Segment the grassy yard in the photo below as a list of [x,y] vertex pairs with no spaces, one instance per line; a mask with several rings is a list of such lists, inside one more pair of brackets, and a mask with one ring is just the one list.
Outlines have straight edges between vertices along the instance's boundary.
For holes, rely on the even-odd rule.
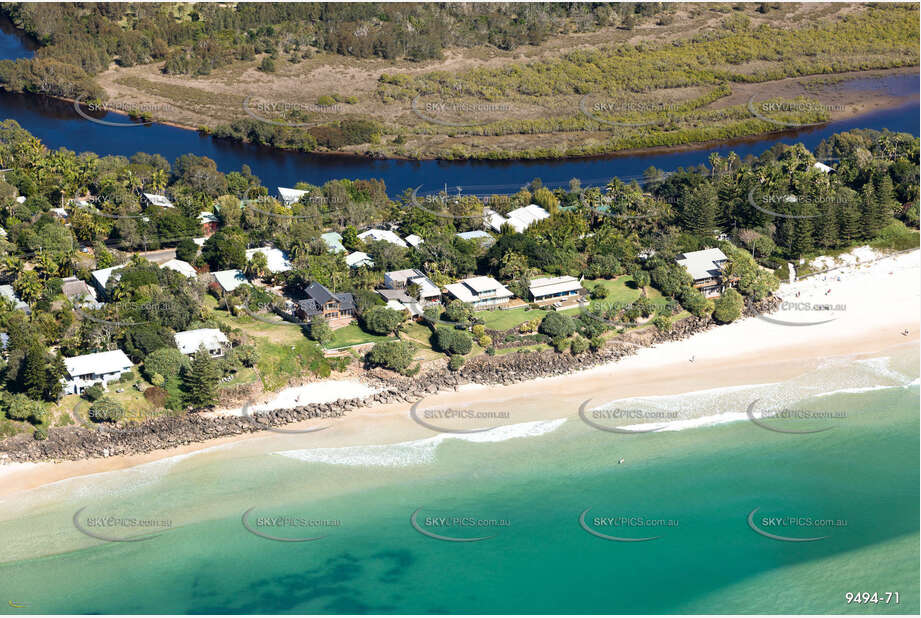
[[333,337],[331,341],[325,345],[325,349],[336,349],[366,343],[373,343],[389,341],[396,338],[391,336],[376,335],[365,332],[355,322],[346,326],[333,331]]
[[536,318],[542,318],[549,312],[545,310],[532,310],[525,307],[521,308],[506,310],[492,310],[477,312],[476,317],[482,319],[486,328],[494,330],[504,331],[516,327],[521,324]]

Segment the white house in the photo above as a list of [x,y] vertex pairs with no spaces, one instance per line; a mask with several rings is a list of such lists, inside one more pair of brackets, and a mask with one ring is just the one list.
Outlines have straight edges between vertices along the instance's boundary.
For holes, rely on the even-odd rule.
[[327,246],[328,251],[335,253],[345,252],[346,250],[342,243],[342,235],[336,232],[328,232],[320,235],[320,237]]
[[247,249],[245,252],[247,262],[257,253],[261,253],[266,256],[267,267],[270,272],[274,274],[291,270],[292,266],[285,253],[278,249],[273,247],[266,246],[261,248]]
[[456,236],[464,240],[470,241],[475,240],[481,243],[489,243],[491,244],[494,239],[490,234],[482,230],[474,230],[472,231],[457,233]]
[[410,246],[414,248],[418,248],[424,241],[421,237],[415,234],[410,234],[404,238],[404,241]]
[[558,277],[550,277],[538,278],[531,280],[529,287],[529,292],[534,302],[541,302],[576,296],[582,288],[581,283],[575,277],[569,276],[560,276]]
[[387,287],[394,290],[401,290],[406,288],[410,284],[415,284],[419,286],[420,290],[418,300],[425,302],[432,301],[436,302],[440,299],[441,291],[423,272],[417,269],[406,269],[384,273],[384,282]]
[[176,345],[180,352],[186,355],[191,355],[195,353],[203,346],[209,353],[213,357],[220,357],[224,355],[226,349],[230,344],[226,336],[219,329],[211,328],[205,328],[179,332],[174,335]]
[[694,287],[699,289],[707,298],[719,296],[723,286],[723,277],[722,266],[728,262],[727,256],[717,247],[708,249],[680,254],[676,258],[676,262],[687,270],[694,281]]
[[165,208],[173,208],[174,206],[170,200],[166,196],[157,194],[143,193],[143,196],[150,205]]
[[63,381],[65,394],[82,394],[86,388],[94,384],[102,384],[104,389],[109,382],[116,380],[133,367],[129,358],[120,350],[115,350],[84,355],[64,359],[67,374]]
[[827,174],[834,171],[835,169],[825,164],[820,162],[816,162],[813,166],[814,168],[819,170]]
[[358,238],[366,242],[377,241],[386,241],[404,248],[408,247],[407,243],[391,230],[372,229],[364,232],[358,235]]
[[374,266],[374,262],[366,252],[357,251],[346,255],[345,260],[346,264],[351,268],[356,268],[362,266],[366,266],[370,268]]
[[14,309],[19,310],[28,310],[29,308],[28,304],[22,301],[15,292],[11,285],[0,285],[0,296],[10,301],[14,304]]
[[[106,293],[106,286],[108,281],[117,270],[124,268],[124,265],[117,265],[109,268],[96,270],[91,272],[92,283],[103,297]],[[115,276],[118,278],[119,276],[116,272]]]
[[69,220],[69,214],[65,208],[58,207],[56,208],[51,208],[49,211],[50,213],[60,220],[65,221]]
[[455,298],[472,305],[475,310],[489,309],[502,306],[508,303],[513,296],[512,292],[493,278],[484,276],[478,276],[459,281],[453,284],[446,285],[445,289]]
[[508,213],[507,217],[503,217],[491,209],[484,210],[484,217],[487,224],[494,230],[498,232],[504,224],[508,224],[516,231],[520,233],[534,223],[549,217],[551,214],[541,207],[535,204],[530,205],[513,210]]
[[243,273],[237,269],[229,269],[231,270],[217,271],[211,273],[215,281],[222,291],[226,293],[232,292],[242,285],[249,283]]
[[160,265],[160,268],[170,269],[178,272],[189,278],[193,278],[197,277],[197,273],[193,266],[187,262],[177,259],[172,259]]
[[310,191],[293,189],[293,188],[278,187],[278,193],[282,202],[286,207],[298,202],[305,195],[309,194]]

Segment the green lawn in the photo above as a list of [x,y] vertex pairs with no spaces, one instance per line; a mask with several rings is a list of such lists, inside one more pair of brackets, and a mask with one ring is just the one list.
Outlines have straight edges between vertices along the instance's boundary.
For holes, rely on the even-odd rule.
[[501,331],[505,331],[536,318],[543,318],[548,312],[544,310],[530,310],[526,308],[516,308],[518,309],[481,311],[474,314],[477,318],[482,319],[486,328]]
[[349,346],[367,343],[375,343],[393,340],[396,338],[392,336],[375,335],[365,332],[359,327],[357,323],[353,323],[333,331],[333,337],[331,341],[325,345],[325,349],[336,349]]

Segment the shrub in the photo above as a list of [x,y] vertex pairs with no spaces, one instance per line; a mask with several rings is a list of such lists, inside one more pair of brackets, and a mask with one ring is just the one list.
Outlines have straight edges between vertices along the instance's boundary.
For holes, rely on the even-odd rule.
[[448,364],[448,368],[452,371],[458,371],[463,365],[465,360],[463,356],[458,354],[455,354],[450,357],[450,360]]
[[730,323],[741,316],[743,305],[743,299],[740,293],[735,290],[730,288],[719,298],[714,303],[713,318],[720,323]]
[[86,400],[90,402],[94,402],[101,398],[104,394],[104,390],[99,384],[94,384],[84,389],[83,396]]
[[407,369],[412,361],[416,349],[414,345],[408,342],[394,341],[377,343],[369,352],[366,358],[370,365],[381,366],[394,371],[403,372]]
[[104,422],[116,422],[120,420],[124,417],[124,408],[117,402],[108,398],[102,398],[93,403],[89,410],[89,416],[92,421],[97,423]]
[[469,333],[455,329],[443,328],[436,329],[436,346],[440,351],[451,354],[466,354],[471,351],[473,342]]
[[34,430],[33,435],[33,439],[40,441],[48,439],[48,430],[44,427],[39,427]]
[[667,333],[671,331],[673,326],[672,321],[670,318],[664,315],[659,315],[654,318],[653,323],[659,331],[663,333]]
[[269,57],[265,57],[260,63],[259,70],[266,73],[274,73],[276,70],[276,66],[274,61]]
[[163,378],[167,380],[178,377],[181,370],[189,364],[188,358],[175,348],[158,348],[145,357],[142,369],[146,379],[150,381],[154,374],[160,374]]
[[154,407],[158,409],[165,406],[168,397],[168,393],[165,389],[155,386],[145,390],[143,394],[146,401],[147,401]]
[[571,350],[572,354],[577,355],[584,353],[589,347],[589,342],[584,338],[580,336],[577,336],[572,339],[571,346]]
[[454,300],[445,308],[444,315],[448,321],[457,322],[466,322],[472,319],[474,312],[472,306],[469,304],[459,300]]
[[369,332],[379,335],[385,335],[390,334],[396,331],[405,319],[405,313],[394,310],[384,306],[378,306],[370,309],[362,314],[363,327]]
[[557,353],[561,353],[565,351],[569,346],[569,340],[564,337],[557,337],[552,340],[552,344],[554,348]]
[[333,337],[333,331],[324,317],[320,315],[316,315],[311,321],[306,330],[309,338],[321,344],[327,344]]
[[593,299],[599,300],[604,299],[609,295],[609,291],[607,287],[600,283],[595,285],[591,291],[590,296]]
[[697,317],[704,317],[709,314],[712,310],[708,301],[700,291],[692,287],[687,287],[682,290],[679,295],[679,300],[685,309]]
[[478,345],[484,349],[492,347],[492,339],[489,335],[485,335],[485,334],[480,337],[477,340]]
[[575,330],[575,325],[572,319],[565,315],[555,312],[551,312],[546,315],[541,322],[539,328],[539,332],[553,338],[565,338],[571,335]]
[[604,338],[600,336],[597,336],[590,339],[589,344],[590,347],[593,352],[597,352],[603,348],[605,343]]

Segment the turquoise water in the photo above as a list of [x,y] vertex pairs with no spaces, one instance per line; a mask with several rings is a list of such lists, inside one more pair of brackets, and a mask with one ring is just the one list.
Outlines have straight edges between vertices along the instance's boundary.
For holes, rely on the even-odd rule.
[[[233,448],[128,472],[103,475],[91,483],[71,481],[47,489],[35,505],[0,523],[0,539],[11,556],[45,555],[0,563],[0,580],[8,597],[29,607],[2,610],[9,613],[759,613],[918,613],[919,397],[916,351],[902,358],[847,364],[771,387],[806,409],[841,412],[828,431],[798,435],[767,431],[745,421],[639,435],[619,435],[589,429],[567,410],[559,419],[515,426],[522,437],[489,441],[433,439],[393,446],[237,456]],[[104,542],[81,535],[71,523],[72,513],[85,505],[84,516],[113,514],[169,519],[173,524],[156,538],[138,542]],[[696,410],[698,418],[722,414],[750,394],[742,388],[658,399],[656,406]],[[258,517],[271,515],[339,521],[339,526],[258,528]],[[847,605],[846,592],[899,592],[900,605]],[[595,516],[626,516],[669,521],[674,525],[635,527],[594,525]],[[760,518],[786,515],[832,519],[837,525],[772,527]],[[284,538],[325,537],[305,543],[276,542],[249,533],[240,522],[242,513],[253,506],[250,526]],[[815,542],[783,542],[754,533],[746,518],[757,507],[756,525],[774,534],[801,538],[828,536]],[[616,542],[594,536],[579,526],[579,514],[589,507],[588,527],[603,534],[634,538],[660,536],[649,542]],[[411,527],[410,515],[418,509],[422,530],[455,538],[492,537],[478,542],[449,542],[428,537]],[[472,517],[489,525],[438,527],[425,517]],[[861,386],[853,389],[818,388],[833,375]],[[773,421],[777,428],[817,427],[816,421]],[[103,532],[123,538],[139,532],[114,529]],[[0,502],[1,509],[25,508]]]

